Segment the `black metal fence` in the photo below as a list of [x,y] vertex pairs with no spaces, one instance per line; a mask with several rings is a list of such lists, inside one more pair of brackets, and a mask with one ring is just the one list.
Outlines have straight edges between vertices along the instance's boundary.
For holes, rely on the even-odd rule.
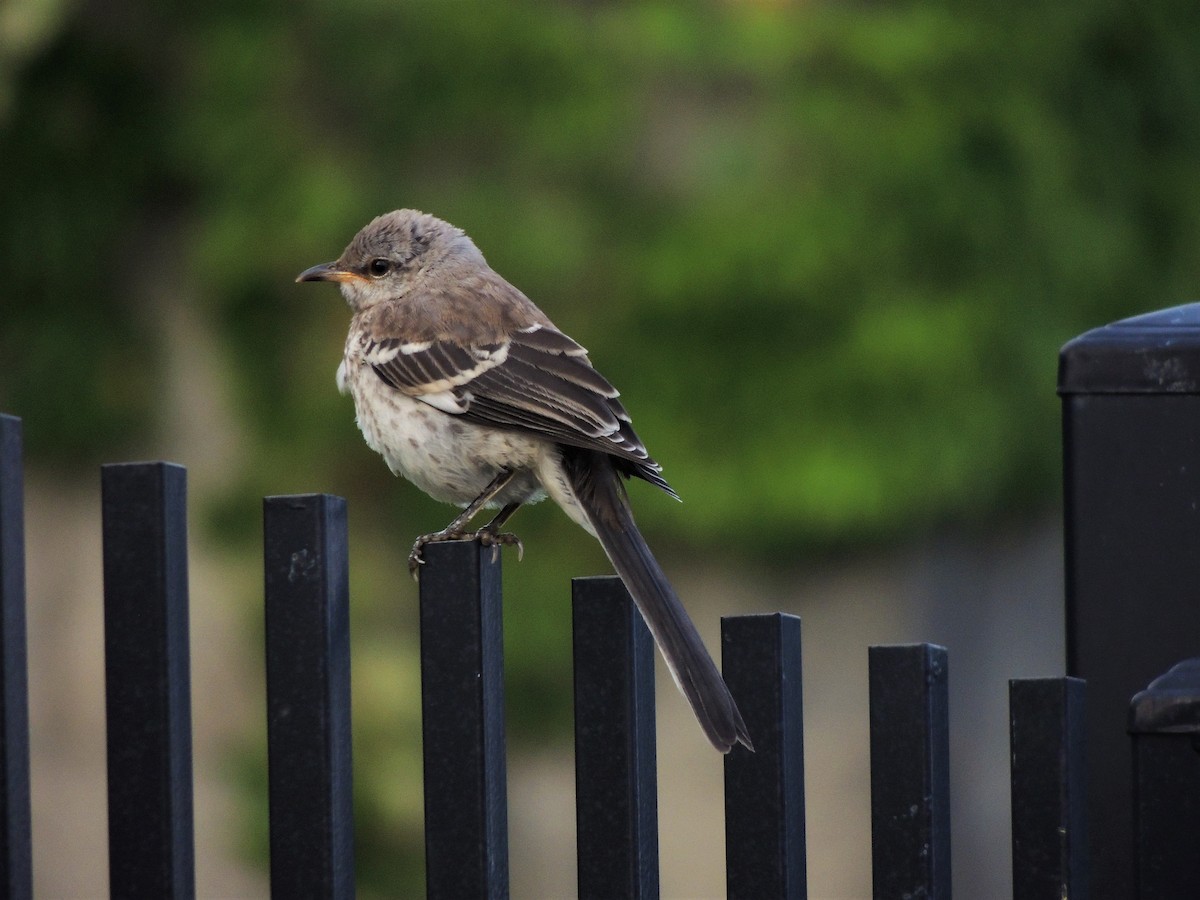
[[[1197,897],[1200,886],[1200,662],[1169,663],[1200,652],[1200,626],[1168,645],[1176,652],[1145,691],[1120,699],[1119,715],[1097,718],[1078,677],[1015,680],[1010,683],[1013,897],[1107,896]],[[194,896],[185,473],[178,466],[157,462],[102,467],[110,883],[113,897],[181,898]],[[266,498],[264,540],[271,890],[276,897],[351,897],[354,891],[351,791],[347,540],[344,500],[322,494]],[[420,587],[427,891],[432,898],[501,897],[508,893],[508,871],[500,562],[474,542],[429,545]],[[573,581],[578,888],[580,897],[655,897],[659,891],[652,640],[619,579],[599,576]],[[720,634],[723,669],[755,741],[756,753],[737,746],[725,759],[726,893],[739,898],[804,897],[806,884],[800,620],[792,615],[726,617]],[[932,644],[872,647],[869,651],[872,867],[876,898],[951,896],[947,650]],[[1152,432],[1113,434],[1129,425],[1119,410],[1106,410],[1111,384],[1091,395],[1076,375],[1072,354],[1104,338],[1085,337],[1064,351],[1068,540],[1069,658],[1072,672],[1110,681],[1139,635],[1125,620],[1106,631],[1089,617],[1105,615],[1105,584],[1091,588],[1081,560],[1130,531],[1159,529],[1160,522],[1112,520],[1139,514],[1138,491],[1124,482],[1158,470],[1140,458]],[[20,420],[0,415],[0,802],[0,877],[5,898],[31,896],[30,809],[24,606],[23,481]],[[1156,444],[1157,459],[1184,487],[1151,489],[1150,515],[1183,505],[1193,517],[1178,527],[1200,534],[1200,416],[1195,416],[1173,455]],[[1200,541],[1187,547],[1181,569],[1169,555],[1110,552],[1135,568],[1154,566],[1154,587],[1190,597],[1174,622],[1155,622],[1152,631],[1187,629],[1200,617],[1200,580],[1173,581],[1200,561]],[[1186,355],[1170,372],[1195,364],[1196,380],[1171,380],[1168,393],[1200,389],[1200,339],[1180,342],[1179,328],[1200,337],[1200,306],[1158,328]],[[1095,749],[1119,746],[1130,764],[1116,781],[1095,782]],[[1093,853],[1130,860],[1127,882],[1089,878],[1089,842]],[[1095,815],[1113,801],[1131,822],[1127,845],[1107,844],[1113,823]],[[1082,434],[1120,446],[1118,461],[1093,461]],[[1144,592],[1134,599],[1147,608],[1158,596]],[[1099,508],[1113,538],[1092,520]]]

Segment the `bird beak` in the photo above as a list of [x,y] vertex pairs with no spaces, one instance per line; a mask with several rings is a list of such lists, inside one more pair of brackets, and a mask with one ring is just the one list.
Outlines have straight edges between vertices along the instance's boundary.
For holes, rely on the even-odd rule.
[[338,261],[328,263],[320,264],[303,271],[296,279],[296,283],[305,282],[328,281],[335,282],[345,282],[353,280],[361,280],[363,276],[339,266]]

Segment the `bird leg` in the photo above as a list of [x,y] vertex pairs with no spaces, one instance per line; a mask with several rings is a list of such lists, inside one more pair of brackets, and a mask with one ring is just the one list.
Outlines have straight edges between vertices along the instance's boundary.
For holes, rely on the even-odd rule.
[[501,544],[517,545],[520,559],[523,554],[523,546],[516,535],[498,532],[499,527],[513,514],[520,504],[511,503],[504,507],[494,519],[478,531],[470,532],[465,530],[467,525],[474,516],[508,486],[517,473],[504,467],[475,499],[448,525],[439,531],[423,535],[417,538],[408,557],[409,570],[415,579],[424,560],[422,556],[424,545],[450,540],[479,539],[484,546],[492,546],[497,553]]
[[501,545],[511,545],[517,548],[519,562],[523,559],[524,546],[519,537],[510,532],[500,532],[499,530],[521,505],[518,501],[505,506],[495,517],[475,534],[483,545],[493,547],[493,561],[495,561]]

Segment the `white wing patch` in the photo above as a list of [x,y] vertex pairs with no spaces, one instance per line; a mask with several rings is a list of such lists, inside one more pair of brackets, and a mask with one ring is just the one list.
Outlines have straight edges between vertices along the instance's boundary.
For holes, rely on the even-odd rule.
[[397,345],[389,343],[378,343],[372,340],[365,339],[360,341],[360,352],[363,363],[369,365],[380,365],[388,363],[401,353],[403,345]]
[[[524,342],[536,348],[546,352],[557,353],[570,357],[586,357],[587,350],[565,334],[551,328],[542,338]],[[517,333],[529,336],[533,336],[544,330],[544,326],[539,323],[535,323],[526,327],[517,329]]]
[[458,415],[466,412],[470,404],[470,395],[466,394],[460,399],[453,391],[447,390],[433,393],[425,393],[418,395],[417,399],[437,409],[450,414]]

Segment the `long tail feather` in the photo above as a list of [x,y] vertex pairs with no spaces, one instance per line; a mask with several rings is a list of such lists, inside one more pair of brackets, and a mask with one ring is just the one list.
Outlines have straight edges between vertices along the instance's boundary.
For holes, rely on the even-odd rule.
[[632,595],[663,656],[678,687],[688,701],[707,737],[720,752],[727,752],[738,742],[753,750],[745,723],[724,681],[691,620],[635,524],[624,486],[606,453],[564,447],[564,465],[575,494],[612,564]]

